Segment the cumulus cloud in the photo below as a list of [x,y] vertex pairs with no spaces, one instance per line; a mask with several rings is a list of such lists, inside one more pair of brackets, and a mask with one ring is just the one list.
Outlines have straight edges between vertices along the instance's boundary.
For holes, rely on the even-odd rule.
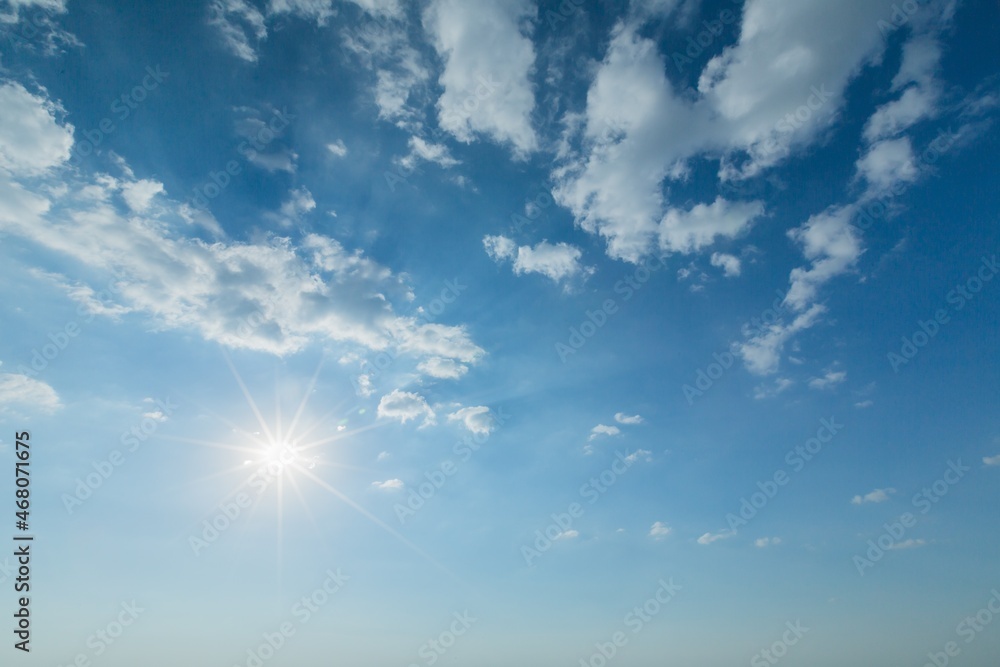
[[479,135],[511,147],[517,157],[523,157],[537,149],[537,139],[530,120],[536,102],[530,78],[535,59],[534,45],[522,29],[536,13],[535,5],[525,0],[513,0],[501,3],[469,3],[462,0],[432,0],[424,14],[423,23],[434,47],[444,62],[444,69],[438,81],[443,91],[437,103],[440,127],[467,144]]
[[847,376],[846,371],[839,371],[829,370],[821,377],[812,378],[808,383],[810,388],[822,390],[831,388],[845,381]]
[[648,533],[648,536],[658,541],[666,538],[672,531],[671,527],[665,523],[660,521],[656,521],[652,525]]
[[756,539],[754,543],[755,547],[760,548],[765,548],[769,546],[775,546],[781,544],[782,541],[781,538],[775,537],[765,537]]
[[122,186],[122,195],[127,204],[132,211],[138,213],[145,212],[150,206],[153,199],[156,195],[164,192],[164,187],[162,183],[151,179],[142,179],[134,182],[127,183]]
[[592,441],[601,436],[614,436],[620,434],[620,430],[617,426],[612,426],[601,424],[599,424],[592,428],[587,441]]
[[615,421],[622,424],[631,425],[635,425],[643,423],[644,419],[638,414],[630,416],[622,412],[615,413]]
[[710,261],[712,265],[723,269],[723,272],[726,277],[738,277],[741,273],[741,260],[733,255],[715,252],[711,256]]
[[372,482],[372,486],[380,490],[401,490],[406,486],[402,480],[393,478],[388,480]]
[[858,175],[868,182],[870,193],[878,193],[888,191],[898,183],[911,183],[917,180],[919,173],[911,142],[907,136],[895,139],[887,139],[874,144],[856,163]]
[[429,376],[442,379],[457,379],[465,375],[469,367],[453,359],[437,357],[432,357],[423,361],[418,364],[418,370]]
[[327,144],[326,147],[329,152],[336,157],[344,157],[348,154],[348,150],[343,140],[339,139],[338,140]]
[[1000,466],[1000,454],[990,457],[983,457],[983,463],[988,466]]
[[510,239],[501,235],[497,236],[488,235],[482,240],[487,253],[495,261],[513,260],[513,272],[518,275],[529,273],[538,273],[558,282],[589,276],[593,273],[593,268],[581,265],[582,250],[563,242],[552,244],[544,240],[534,246],[518,246]]
[[448,421],[461,421],[469,431],[477,435],[488,435],[496,428],[496,421],[487,406],[476,406],[474,407],[464,407],[448,415]]
[[418,394],[395,389],[381,398],[377,410],[377,414],[379,418],[393,419],[398,420],[402,423],[422,417],[423,421],[421,427],[430,426],[436,424],[436,416],[424,397]]
[[851,503],[855,505],[859,505],[867,503],[879,503],[887,501],[891,495],[897,492],[894,488],[887,488],[883,489],[876,489],[864,495],[857,495],[852,498]]
[[458,165],[459,161],[452,157],[447,147],[442,144],[437,144],[426,141],[419,137],[411,136],[408,143],[410,150],[409,154],[397,160],[398,164],[407,169],[413,169],[419,161],[431,162],[445,168]]
[[61,401],[53,388],[43,381],[37,380],[22,374],[0,373],[0,411],[5,411],[10,407],[16,407],[31,410],[36,410],[47,413],[52,413],[62,407]]

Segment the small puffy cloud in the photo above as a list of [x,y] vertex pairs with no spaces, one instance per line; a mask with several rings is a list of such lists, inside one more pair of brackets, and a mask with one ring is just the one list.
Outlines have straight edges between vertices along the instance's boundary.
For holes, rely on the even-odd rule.
[[591,433],[588,440],[591,441],[598,437],[603,435],[608,436],[612,436],[620,434],[620,430],[618,427],[601,424],[599,424],[592,428]]
[[903,541],[892,544],[889,548],[891,550],[902,550],[921,547],[928,543],[922,539],[908,539]]
[[846,380],[847,373],[843,371],[838,371],[828,370],[823,377],[812,378],[808,383],[810,388],[822,390],[831,388],[841,383]]
[[391,458],[391,454],[387,451],[383,451],[379,453],[377,457],[377,461],[383,461],[387,460]]
[[854,405],[856,408],[863,409],[870,407],[875,404],[872,400],[869,399],[857,402]]
[[709,545],[717,541],[731,538],[735,536],[736,532],[733,530],[728,530],[717,533],[705,533],[697,539],[698,544],[703,545]]
[[660,521],[656,521],[652,525],[650,530],[647,536],[659,541],[666,538],[672,531],[671,527],[665,523]]
[[563,242],[552,244],[544,240],[534,246],[516,246],[512,240],[503,236],[488,236],[482,240],[488,255],[495,261],[513,260],[513,269],[516,276],[528,273],[539,273],[557,282],[591,275],[595,269],[581,265],[582,250]]
[[327,150],[333,155],[337,157],[344,157],[348,154],[348,150],[342,139],[338,139],[337,141],[330,143],[326,145]]
[[781,538],[775,537],[765,537],[756,539],[754,543],[755,547],[760,548],[765,548],[769,546],[774,546],[779,544],[782,542]]
[[818,320],[821,315],[826,312],[826,308],[819,304],[815,304],[808,310],[798,315],[789,324],[777,323],[763,329],[760,333],[756,334],[737,346],[738,351],[742,358],[746,367],[750,372],[760,375],[768,375],[777,371],[783,349],[788,340],[798,332],[812,327]]
[[62,407],[59,397],[53,388],[44,382],[21,374],[0,373],[0,411],[4,410],[9,406],[15,406],[23,408],[34,409],[49,413],[53,412]]
[[571,530],[564,531],[558,534],[555,538],[555,540],[573,539],[579,536],[579,532],[574,529],[569,529]]
[[890,495],[897,491],[893,488],[887,488],[885,489],[876,489],[862,496],[861,495],[857,495],[852,498],[851,503],[855,505],[860,505],[866,503],[879,503],[887,501]]
[[996,455],[991,457],[983,457],[983,463],[988,466],[1000,466],[1000,455]]
[[383,481],[376,481],[372,483],[372,486],[380,490],[399,490],[403,489],[405,485],[402,480],[396,478]]
[[452,157],[446,145],[428,142],[418,136],[411,136],[408,143],[410,150],[409,154],[397,160],[398,164],[408,170],[415,168],[419,161],[431,162],[445,168],[449,168],[461,164],[458,160]]
[[418,394],[397,389],[382,397],[377,409],[378,418],[397,419],[403,424],[412,419],[423,417],[422,427],[436,424],[436,416],[424,397]]
[[765,382],[754,388],[754,398],[757,400],[772,398],[780,394],[793,385],[795,382],[788,378],[778,378],[772,383]]
[[472,406],[462,408],[448,415],[448,421],[459,421],[463,422],[466,428],[473,433],[479,435],[487,435],[493,431],[496,426],[496,422],[488,407],[484,406]]
[[738,277],[741,273],[741,263],[740,259],[732,255],[716,252],[711,255],[710,261],[713,266],[723,269],[724,277]]
[[142,417],[150,419],[157,422],[164,422],[168,420],[168,417],[160,410],[143,413]]
[[457,379],[463,376],[468,370],[467,366],[454,360],[440,357],[432,357],[423,361],[418,364],[418,370],[432,377],[443,379]]
[[356,380],[356,392],[359,396],[366,397],[373,395],[376,391],[376,390],[373,384],[371,376],[367,374],[360,374]]
[[622,412],[615,413],[615,421],[622,424],[629,425],[635,425],[643,423],[644,419],[638,414],[630,416]]
[[652,462],[652,451],[640,449],[624,457],[626,462],[631,465],[641,460],[648,462]]
[[697,204],[689,211],[673,208],[668,210],[660,223],[658,232],[660,250],[667,252],[692,253],[710,245],[720,238],[733,238],[749,228],[752,222],[764,213],[763,203],[757,202],[730,202],[719,196],[712,204]]
[[133,212],[140,213],[145,212],[149,207],[153,199],[156,195],[164,192],[164,187],[162,183],[151,179],[144,179],[122,185],[122,197]]
[[874,144],[864,156],[858,160],[856,165],[859,176],[864,178],[869,184],[870,193],[885,192],[898,183],[913,183],[919,174],[910,140],[907,136],[898,139],[884,140]]

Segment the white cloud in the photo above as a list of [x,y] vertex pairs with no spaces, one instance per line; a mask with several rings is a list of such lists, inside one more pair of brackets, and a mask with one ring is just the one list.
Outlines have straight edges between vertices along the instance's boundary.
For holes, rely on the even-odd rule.
[[662,540],[672,533],[672,529],[665,523],[660,521],[656,521],[652,525],[648,535],[655,540]]
[[862,253],[862,246],[856,229],[850,224],[854,211],[854,206],[832,207],[821,213],[811,216],[806,223],[788,233],[789,237],[802,246],[805,257],[813,262],[810,267],[793,269],[790,275],[790,286],[785,301],[795,309],[801,311],[809,307],[816,298],[818,288],[833,278],[853,268]]
[[705,533],[697,539],[698,544],[703,545],[709,545],[717,541],[731,538],[735,536],[736,532],[732,530],[728,530],[717,533]]
[[897,492],[894,488],[887,488],[885,489],[876,489],[868,493],[863,496],[857,495],[852,498],[851,503],[855,505],[860,505],[866,503],[879,503],[887,501],[891,495]]
[[337,157],[344,157],[348,154],[348,150],[343,140],[339,139],[336,141],[326,145],[327,150],[333,155]]
[[875,403],[869,399],[867,400],[859,401],[854,404],[855,408],[864,409],[872,406]]
[[808,383],[810,388],[823,390],[831,388],[845,381],[847,376],[846,371],[837,371],[829,370],[821,377],[812,378]]
[[528,0],[512,0],[501,3],[470,3],[463,0],[432,0],[424,14],[423,24],[445,66],[438,80],[443,90],[438,102],[439,126],[467,144],[479,133],[501,144],[511,145],[516,156],[524,157],[536,149],[537,139],[531,123],[535,102],[530,76],[536,58],[531,39],[521,31],[538,10]]
[[555,540],[573,539],[579,537],[579,533],[576,529],[571,529],[566,531],[560,532],[555,538]]
[[142,179],[137,181],[128,183],[122,185],[122,196],[131,210],[137,213],[143,213],[149,208],[152,201],[155,196],[164,192],[164,187],[162,183],[151,179]]
[[798,332],[812,327],[826,310],[823,306],[815,303],[809,310],[796,316],[790,324],[777,323],[764,328],[762,332],[750,338],[736,347],[748,370],[759,375],[766,375],[776,372],[779,365],[781,353],[787,341]]
[[765,548],[769,546],[775,546],[781,544],[782,541],[781,538],[775,537],[765,537],[756,539],[754,543],[755,547],[760,548]]
[[208,23],[219,30],[225,47],[236,56],[247,62],[256,62],[258,57],[256,51],[256,45],[267,37],[267,31],[263,14],[245,0],[212,0],[209,4],[209,14]]
[[432,357],[423,361],[418,364],[418,370],[432,377],[443,379],[457,379],[465,375],[468,370],[467,366],[452,359],[448,359],[439,357]]
[[907,136],[902,138],[882,140],[872,146],[864,156],[856,162],[859,177],[864,178],[869,184],[869,192],[873,195],[890,189],[898,183],[911,183],[917,180],[919,174],[910,140]]
[[[90,273],[116,274],[117,292],[99,302],[88,285],[73,285],[74,297],[94,312],[114,316],[127,312],[147,315],[156,328],[189,330],[228,347],[256,350],[282,355],[299,351],[314,341],[327,341],[382,351],[394,349],[421,359],[429,356],[473,364],[486,353],[471,341],[464,327],[425,323],[394,312],[392,301],[410,302],[413,293],[400,275],[330,238],[308,233],[296,244],[280,236],[262,235],[249,242],[207,242],[184,236],[186,206],[160,194],[154,216],[119,210],[111,196],[120,186],[119,181],[103,173],[88,178],[66,170],[60,174],[57,187],[34,187],[30,193],[16,179],[38,177],[68,158],[69,150],[52,136],[70,137],[69,130],[57,124],[51,111],[57,106],[18,87],[5,86],[3,92],[19,103],[33,103],[20,117],[34,118],[15,138],[0,130],[0,232],[22,237],[36,245],[90,269]],[[307,190],[300,188],[286,201],[281,214],[296,218],[316,206]]]
[[446,146],[425,141],[419,137],[411,136],[408,143],[410,150],[409,154],[397,160],[398,164],[407,169],[413,169],[420,160],[431,162],[445,168],[449,168],[460,164],[458,160],[454,159]]
[[143,418],[147,418],[159,422],[164,422],[168,420],[168,417],[160,410],[143,413]]
[[[697,204],[689,211],[671,208],[667,211],[659,225],[659,246],[662,251],[669,252],[692,253],[710,245],[720,238],[733,238],[748,229],[753,220],[763,214],[764,210],[763,204],[759,202],[740,202],[734,203],[718,197],[711,205]],[[738,270],[738,259],[736,265]]]
[[617,412],[615,415],[615,421],[622,424],[631,425],[635,425],[643,423],[644,419],[638,414],[630,416],[622,412]]
[[996,455],[991,457],[983,457],[983,463],[988,466],[1000,466],[1000,455]]
[[397,419],[403,424],[412,419],[423,417],[422,427],[436,424],[436,415],[427,403],[425,398],[418,394],[397,389],[382,397],[377,409],[378,418]]
[[373,395],[376,391],[370,375],[366,374],[362,374],[357,377],[356,386],[357,384],[357,392],[360,396],[365,397]]
[[377,461],[383,461],[387,460],[391,458],[391,454],[387,451],[383,451],[379,453],[377,457]]
[[626,456],[625,457],[625,461],[632,465],[641,459],[647,462],[652,462],[652,452],[648,450],[639,449],[634,452]]
[[902,94],[896,99],[879,107],[866,124],[864,136],[867,141],[874,142],[896,136],[922,120],[937,115],[941,88],[934,78],[934,74],[939,65],[942,50],[936,38],[928,34],[918,34],[904,45],[902,64],[892,83],[893,92],[902,90]]
[[388,479],[390,480],[372,482],[372,486],[380,490],[399,490],[403,489],[405,485],[401,479]]
[[741,263],[740,259],[732,255],[716,252],[711,255],[710,261],[712,265],[723,269],[723,272],[726,277],[738,277],[741,273]]
[[484,406],[476,406],[474,407],[464,407],[448,415],[448,421],[461,421],[468,430],[473,433],[479,435],[489,435],[496,427],[496,422],[488,407]]
[[47,413],[51,413],[62,407],[59,397],[53,388],[44,382],[21,374],[0,373],[0,410],[15,406],[22,408],[35,409]]
[[5,120],[0,125],[0,169],[25,176],[41,176],[68,160],[73,144],[73,126],[69,124],[60,124],[55,117],[62,114],[62,107],[48,100],[44,88],[37,95],[30,92],[17,82],[7,82],[0,86],[0,112]]
[[598,437],[603,436],[614,436],[620,434],[620,430],[618,427],[601,424],[599,424],[592,428],[588,441],[592,441]]
[[497,262],[513,259],[513,270],[516,275],[522,275],[528,273],[538,273],[558,282],[591,275],[594,268],[583,266],[580,262],[582,250],[563,242],[552,244],[544,240],[534,246],[516,246],[512,240],[503,236],[487,236],[483,240],[483,244],[489,256]]

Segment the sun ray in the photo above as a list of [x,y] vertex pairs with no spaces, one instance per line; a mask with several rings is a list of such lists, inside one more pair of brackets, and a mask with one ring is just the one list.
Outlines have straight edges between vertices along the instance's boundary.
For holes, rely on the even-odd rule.
[[270,441],[274,441],[275,439],[243,380],[233,364],[227,351],[223,350],[223,354],[224,358],[239,386],[250,407],[257,419],[260,425],[262,430]]

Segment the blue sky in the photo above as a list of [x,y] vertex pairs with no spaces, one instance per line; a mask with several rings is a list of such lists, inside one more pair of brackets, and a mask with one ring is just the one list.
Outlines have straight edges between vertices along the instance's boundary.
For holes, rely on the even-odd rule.
[[[433,665],[692,665],[991,664],[1000,649],[996,508],[1000,478],[997,329],[1000,307],[996,116],[1000,102],[995,2],[644,0],[564,3],[365,0],[225,0],[133,5],[55,0],[0,2],[0,285],[0,458],[14,469],[16,432],[30,431],[32,447],[32,651],[9,659],[36,665]],[[10,556],[0,562],[6,610],[16,604]],[[0,489],[12,508],[15,486],[8,470]]]

